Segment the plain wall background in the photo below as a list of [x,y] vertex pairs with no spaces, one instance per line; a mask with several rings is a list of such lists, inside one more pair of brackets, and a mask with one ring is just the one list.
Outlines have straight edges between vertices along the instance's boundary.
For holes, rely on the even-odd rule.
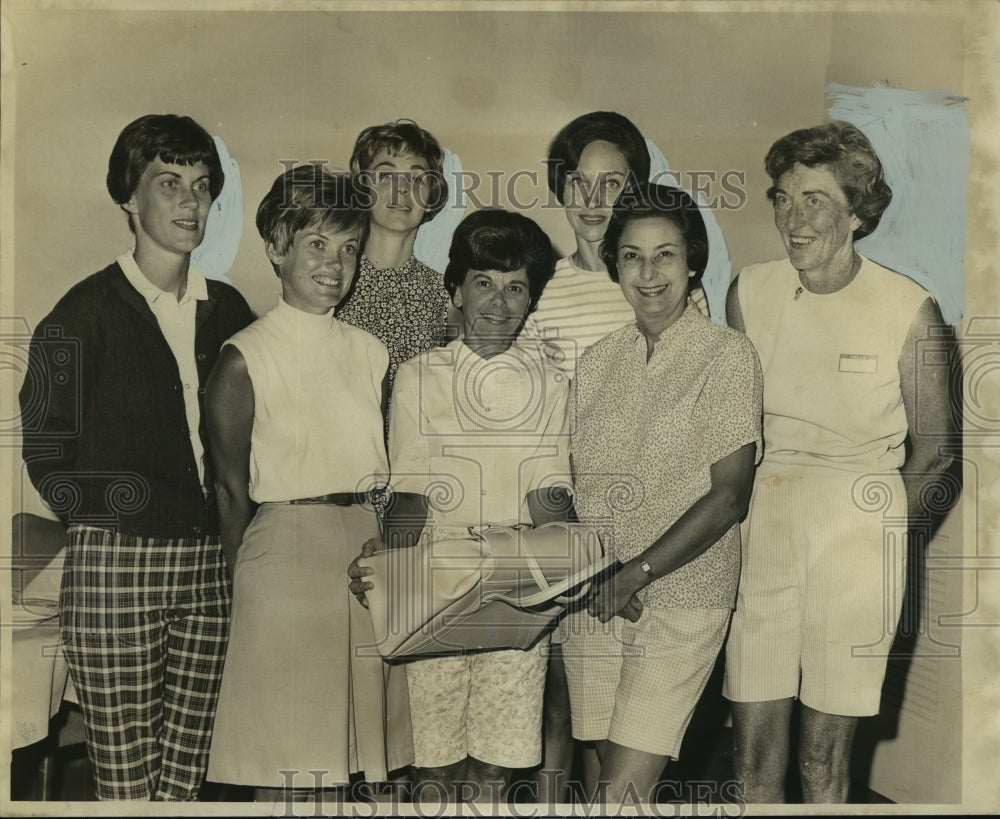
[[[748,200],[741,210],[716,212],[735,268],[784,255],[764,193],[763,156],[776,137],[824,120],[826,83],[869,86],[879,81],[913,91],[947,89],[971,98],[967,107],[972,139],[966,259],[969,317],[982,317],[1000,340],[1000,290],[994,272],[997,241],[995,205],[998,6],[987,2],[714,3],[692,6],[621,4],[641,11],[566,11],[524,3],[478,7],[437,4],[441,11],[344,11],[322,1],[308,4],[326,11],[229,11],[222,0],[210,11],[129,10],[122,4],[87,2],[91,10],[73,10],[72,3],[5,0],[3,7],[2,148],[0,218],[0,332],[34,325],[72,284],[109,263],[131,243],[126,221],[103,187],[108,155],[120,128],[143,113],[187,113],[224,141],[243,174],[244,237],[229,276],[259,314],[273,305],[280,291],[252,222],[257,203],[281,168],[278,159],[324,159],[344,167],[357,133],[367,125],[409,116],[434,133],[469,172],[537,170],[544,195],[541,159],[558,128],[582,112],[607,108],[627,115],[659,146],[674,170],[745,171]],[[965,646],[985,661],[965,666],[965,805],[998,805],[995,765],[997,640],[996,628],[967,630]],[[966,538],[966,554],[997,552],[1000,461],[995,437],[967,441]],[[1,363],[9,380],[0,394],[0,449],[14,483],[10,496],[0,495],[0,518],[20,508],[36,511],[18,456],[16,390],[23,376],[23,360],[10,343]],[[564,253],[573,238],[560,209],[532,212]],[[986,379],[980,387],[1000,405],[1000,383]],[[991,597],[984,589],[970,604],[984,605]],[[970,574],[966,591],[981,589]]]
[[[582,112],[608,108],[628,115],[661,150],[674,170],[745,171],[747,203],[740,211],[716,211],[735,267],[784,255],[766,202],[763,157],[774,138],[823,120],[827,82],[866,86],[881,80],[912,90],[964,88],[964,17],[956,7],[924,14],[762,13],[339,12],[118,12],[14,9],[8,14],[16,47],[11,75],[15,101],[14,312],[34,324],[70,284],[107,264],[131,243],[125,220],[104,189],[107,157],[121,127],[143,113],[187,113],[224,140],[243,177],[245,224],[240,250],[229,276],[258,313],[273,305],[279,290],[252,222],[256,206],[287,159],[324,159],[345,168],[355,137],[365,125],[413,117],[460,158],[465,171],[510,174],[523,169],[537,171],[539,198],[547,195],[541,161],[556,130]],[[572,247],[572,235],[559,208],[531,211],[564,252]],[[522,181],[518,193],[533,191]]]

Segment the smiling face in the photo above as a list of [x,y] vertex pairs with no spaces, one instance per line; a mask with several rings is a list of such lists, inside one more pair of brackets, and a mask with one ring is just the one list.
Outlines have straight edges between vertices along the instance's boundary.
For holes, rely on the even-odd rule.
[[773,203],[776,224],[791,262],[796,269],[822,278],[827,273],[835,273],[853,264],[853,232],[861,223],[854,214],[840,185],[831,171],[825,166],[808,167],[797,163],[780,177],[775,189]]
[[211,204],[209,168],[202,162],[191,165],[166,164],[158,156],[145,168],[131,197],[122,207],[129,213],[135,234],[137,255],[147,255],[152,252],[183,256],[189,255],[202,241]]
[[603,240],[615,202],[625,185],[630,170],[624,154],[612,143],[600,139],[588,144],[581,153],[577,169],[567,172],[563,196],[567,218],[578,240],[593,244]]
[[625,225],[619,241],[616,261],[620,285],[624,295],[634,309],[639,327],[644,333],[658,336],[683,313],[686,305],[689,278],[695,274],[688,267],[686,246],[680,228],[666,217],[658,216],[631,220]]
[[360,228],[343,231],[332,225],[315,225],[296,232],[286,253],[280,254],[272,244],[267,245],[267,256],[277,268],[282,284],[283,300],[291,306],[309,313],[323,314],[335,307],[346,295],[354,278],[360,243]]
[[526,269],[522,267],[511,272],[469,270],[462,284],[454,293],[453,302],[462,312],[463,333],[466,345],[486,357],[500,353],[509,348],[518,334],[527,315],[530,299],[530,293]]
[[373,158],[372,167],[368,170],[375,198],[371,214],[373,228],[405,233],[415,231],[423,221],[431,191],[427,175],[428,165],[423,159],[409,154],[393,155],[388,150],[382,150]]

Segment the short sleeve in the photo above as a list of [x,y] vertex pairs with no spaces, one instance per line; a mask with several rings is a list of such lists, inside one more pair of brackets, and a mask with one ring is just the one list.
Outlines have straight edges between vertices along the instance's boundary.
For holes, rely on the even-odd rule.
[[527,492],[552,487],[562,487],[572,492],[569,455],[570,445],[570,428],[568,408],[569,390],[565,379],[560,380],[550,379],[547,383],[549,394],[546,401],[545,412],[539,428],[537,455],[525,464],[522,478]]
[[411,492],[417,494],[425,494],[431,470],[430,455],[427,438],[422,431],[420,421],[419,367],[420,357],[403,364],[397,372],[393,388],[389,421],[389,452],[392,490],[396,492]]
[[703,438],[700,443],[709,463],[715,463],[752,441],[756,445],[755,463],[759,463],[763,454],[762,429],[762,404],[763,382],[760,363],[753,345],[744,335],[733,332],[729,343],[725,345],[713,363],[694,409]]

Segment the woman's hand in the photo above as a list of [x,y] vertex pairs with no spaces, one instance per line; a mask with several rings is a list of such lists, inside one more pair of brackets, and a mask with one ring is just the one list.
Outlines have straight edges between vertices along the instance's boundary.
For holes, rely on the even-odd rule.
[[348,568],[347,573],[351,579],[349,586],[351,591],[365,608],[368,608],[368,603],[365,592],[375,587],[372,583],[362,579],[373,573],[373,568],[366,566],[361,566],[358,561],[371,556],[379,550],[381,543],[378,538],[371,538],[363,544],[361,553],[352,561]]
[[630,573],[622,566],[615,574],[595,584],[590,593],[588,600],[588,613],[603,623],[617,615],[632,622],[637,622],[643,612],[643,605],[636,595],[644,584],[636,584],[630,577]]

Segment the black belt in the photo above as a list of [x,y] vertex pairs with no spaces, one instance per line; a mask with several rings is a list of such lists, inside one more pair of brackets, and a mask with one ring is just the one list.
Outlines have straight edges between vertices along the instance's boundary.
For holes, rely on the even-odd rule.
[[366,493],[332,493],[320,496],[289,500],[288,504],[331,504],[341,506],[348,506],[358,504],[366,504],[371,502],[370,496]]

